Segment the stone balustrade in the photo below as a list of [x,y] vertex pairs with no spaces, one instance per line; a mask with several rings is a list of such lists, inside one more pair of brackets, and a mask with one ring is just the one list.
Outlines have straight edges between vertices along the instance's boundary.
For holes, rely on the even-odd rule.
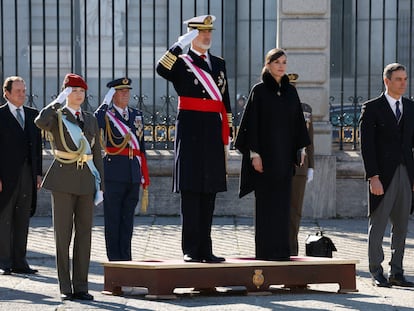
[[[334,155],[316,155],[314,180],[307,185],[304,204],[303,217],[312,218],[355,217],[365,216],[367,208],[366,191],[366,184],[364,180],[362,161],[358,152],[339,152]],[[168,150],[150,150],[147,152],[151,183],[149,190],[149,203],[147,214],[166,215],[178,215],[180,211],[180,195],[172,192],[172,182],[173,152]],[[239,176],[241,156],[237,151],[232,150],[229,154],[227,167],[228,175],[228,191],[217,195],[215,215],[229,215],[254,216],[254,195],[250,194],[240,200],[238,196]],[[51,215],[51,199],[49,190],[41,189],[39,193],[38,204],[36,215],[41,216]],[[45,150],[43,164],[45,173],[53,158],[50,150]],[[96,208],[96,214],[103,214],[101,205]],[[138,205],[136,213],[141,213]]]

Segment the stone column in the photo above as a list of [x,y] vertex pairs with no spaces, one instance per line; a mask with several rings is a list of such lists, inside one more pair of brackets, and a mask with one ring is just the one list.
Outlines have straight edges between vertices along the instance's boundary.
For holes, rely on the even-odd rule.
[[331,150],[332,139],[331,134],[331,125],[329,121],[329,102],[330,50],[330,0],[278,0],[278,18],[277,41],[276,46],[285,49],[288,54],[288,72],[295,72],[300,75],[297,84],[298,92],[302,102],[309,104],[313,107],[315,159],[315,178],[313,182],[307,185],[303,215],[316,218],[325,217],[334,217],[336,213],[335,199],[336,195],[336,162]]

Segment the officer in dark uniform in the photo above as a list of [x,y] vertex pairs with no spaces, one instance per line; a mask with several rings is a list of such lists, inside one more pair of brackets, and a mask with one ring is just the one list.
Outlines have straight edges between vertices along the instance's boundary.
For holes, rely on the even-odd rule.
[[[313,127],[312,116],[312,107],[306,103],[302,103],[302,108],[311,143],[309,146],[300,150],[298,155],[301,159],[300,160],[301,165],[295,168],[295,174],[292,179],[291,204],[290,226],[290,230],[289,234],[290,238],[290,250],[292,256],[298,256],[298,238],[297,240],[302,215],[303,205],[306,183],[313,181],[314,163]],[[295,73],[288,74],[290,83],[295,86],[299,75]]]
[[[176,126],[174,180],[173,191],[181,194],[182,232],[182,249],[185,262],[222,262],[225,258],[215,256],[212,251],[211,230],[212,221],[215,204],[216,193],[226,191],[226,174],[225,149],[229,141],[231,122],[231,112],[225,63],[223,59],[212,55],[209,51],[215,17],[210,15],[202,15],[183,22],[188,26],[188,32],[179,38],[177,42],[162,56],[157,65],[156,69],[159,75],[172,82],[179,98]],[[191,43],[187,54],[182,54],[184,47]]]
[[128,106],[130,98],[131,78],[122,78],[111,81],[106,85],[110,89],[106,95],[104,101],[95,113],[101,132],[102,143],[106,154],[104,158],[104,179],[106,190],[104,194],[104,215],[107,256],[110,261],[132,261],[131,250],[131,242],[133,231],[135,209],[139,200],[140,185],[144,188],[142,201],[147,200],[147,189],[149,182],[144,143],[144,122],[142,112],[134,108]]

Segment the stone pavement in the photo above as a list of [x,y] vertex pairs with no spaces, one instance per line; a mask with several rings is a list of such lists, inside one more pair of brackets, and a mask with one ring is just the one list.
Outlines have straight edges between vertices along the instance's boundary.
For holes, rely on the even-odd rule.
[[[126,310],[130,311],[147,310],[287,310],[396,310],[400,311],[413,310],[414,302],[414,288],[376,288],[372,286],[367,267],[366,244],[367,220],[363,218],[353,219],[322,219],[316,220],[306,219],[302,221],[300,233],[300,254],[304,255],[304,242],[308,234],[316,232],[320,228],[333,240],[338,250],[333,258],[354,259],[361,260],[357,267],[357,293],[337,294],[338,284],[310,285],[310,290],[292,291],[278,288],[262,295],[246,295],[234,291],[230,293],[203,294],[186,291],[178,295],[176,300],[146,300],[143,289],[131,288],[124,288],[125,295],[121,297],[102,294],[103,284],[103,269],[101,262],[106,260],[104,236],[103,218],[96,215],[93,232],[91,263],[89,278],[90,292],[96,299],[91,302],[68,301],[64,303],[60,302],[55,268],[53,230],[50,217],[34,217],[31,221],[28,246],[28,259],[33,268],[39,269],[39,274],[31,276],[23,275],[0,276],[0,310]],[[137,260],[181,258],[180,241],[180,217],[138,216],[135,220],[133,243],[133,258]],[[254,257],[254,236],[253,219],[249,217],[215,217],[212,235],[215,254],[228,257]],[[404,266],[406,276],[414,282],[414,218],[410,219]],[[384,239],[385,261],[384,269],[390,257],[388,236]]]

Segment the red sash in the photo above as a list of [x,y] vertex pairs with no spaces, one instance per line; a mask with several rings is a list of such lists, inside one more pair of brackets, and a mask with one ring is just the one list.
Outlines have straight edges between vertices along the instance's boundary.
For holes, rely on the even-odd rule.
[[178,107],[179,110],[188,110],[206,112],[215,112],[220,113],[222,121],[222,138],[224,145],[229,145],[229,137],[230,133],[226,110],[223,102],[215,100],[180,96],[179,98]]
[[141,181],[141,185],[142,184],[144,189],[146,189],[150,183],[149,174],[146,158],[145,154],[140,151],[141,150],[129,148],[125,148],[119,152],[119,148],[111,147],[107,147],[104,149],[108,152],[113,153],[118,153],[115,155],[127,156],[131,159],[135,156],[141,157],[140,158],[141,171],[143,176],[143,181]]

